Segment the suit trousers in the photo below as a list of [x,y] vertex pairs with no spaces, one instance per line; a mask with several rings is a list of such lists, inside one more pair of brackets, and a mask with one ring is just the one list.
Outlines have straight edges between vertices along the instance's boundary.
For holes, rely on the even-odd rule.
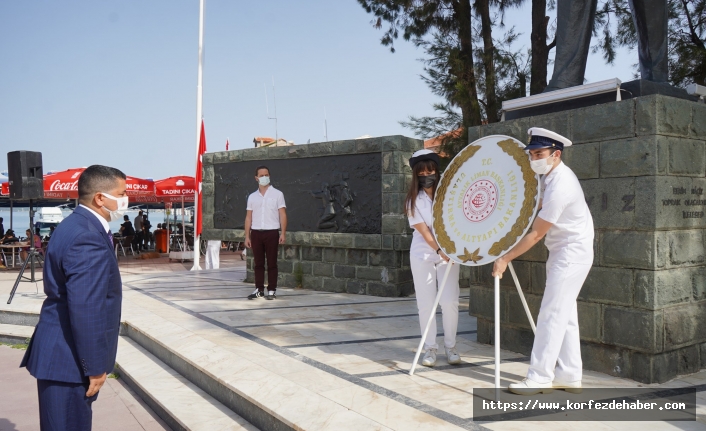
[[[431,315],[437,313],[432,307],[438,291],[436,286],[440,286],[449,263],[443,261],[435,263],[410,256],[410,263],[414,284],[418,309],[421,333],[422,334]],[[459,315],[458,314],[460,289],[459,284],[459,274],[460,266],[456,264],[451,267],[449,275],[439,303],[442,310],[442,318],[444,333],[444,346],[450,348],[455,346]],[[430,348],[439,349],[436,342],[437,330],[436,319],[433,319],[424,342],[425,350]]]
[[527,377],[534,381],[541,383],[547,383],[553,381],[555,377],[563,381],[578,381],[582,379],[582,366],[577,308],[576,300],[584,282],[591,268],[591,264],[580,264],[561,261],[553,261],[550,254],[546,271],[547,277],[545,289],[536,325],[536,332],[531,357],[530,366]]
[[71,383],[37,379],[40,417],[40,431],[90,431],[92,426],[92,403],[97,399],[98,394],[91,397],[86,397],[88,383]]
[[251,230],[251,242],[254,260],[254,271],[256,288],[260,291],[264,291],[264,283],[265,259],[267,263],[268,283],[268,291],[276,291],[278,274],[277,263],[277,257],[279,246],[279,230]]

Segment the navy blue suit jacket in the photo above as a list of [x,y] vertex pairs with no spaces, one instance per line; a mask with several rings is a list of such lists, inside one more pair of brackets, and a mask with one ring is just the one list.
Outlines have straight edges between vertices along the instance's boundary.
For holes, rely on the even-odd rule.
[[43,274],[44,290],[47,297],[43,304],[39,321],[21,365],[38,379],[75,383],[86,383],[89,377],[111,372],[115,363],[121,312],[122,284],[112,242],[97,217],[85,208],[79,207],[59,224],[51,238],[46,254]]

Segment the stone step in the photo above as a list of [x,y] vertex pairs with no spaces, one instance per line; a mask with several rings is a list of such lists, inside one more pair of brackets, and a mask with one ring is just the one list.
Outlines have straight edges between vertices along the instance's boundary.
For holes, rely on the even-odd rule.
[[[347,429],[380,431],[393,429],[348,408],[270,370],[266,363],[279,370],[288,369],[307,372],[309,381],[318,379],[319,370],[269,350],[265,357],[255,343],[236,336],[224,341],[232,345],[227,349],[183,327],[152,314],[144,320],[133,317],[127,317],[121,332],[127,336],[205,392],[219,401],[255,426],[267,431],[302,430],[328,430]],[[246,357],[236,353],[229,348],[245,348]],[[204,328],[212,325],[195,322]]]
[[255,427],[226,407],[141,347],[133,340],[126,337],[119,337],[119,343],[116,370],[120,373],[120,377],[174,430],[206,431],[225,430],[238,430],[257,431]]
[[18,311],[4,310],[0,309],[0,324],[4,324],[26,326],[35,327],[39,320],[39,313],[34,313]]
[[14,325],[10,324],[0,323],[0,342],[4,343],[13,344],[23,344],[26,340],[32,336],[35,327],[30,326]]

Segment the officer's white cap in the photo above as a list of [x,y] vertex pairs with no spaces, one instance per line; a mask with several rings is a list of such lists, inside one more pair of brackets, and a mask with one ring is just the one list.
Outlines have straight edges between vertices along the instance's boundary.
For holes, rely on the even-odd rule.
[[528,144],[525,148],[525,150],[544,148],[553,148],[561,150],[565,147],[571,146],[573,142],[563,136],[547,129],[536,127],[528,129],[529,140]]

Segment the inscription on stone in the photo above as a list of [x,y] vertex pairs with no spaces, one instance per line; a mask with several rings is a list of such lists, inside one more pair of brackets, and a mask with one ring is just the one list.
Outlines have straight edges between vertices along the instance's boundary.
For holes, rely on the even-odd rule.
[[[665,198],[661,200],[663,206],[677,206],[698,207],[702,207],[706,206],[706,199],[696,198],[682,198],[678,199],[674,198]],[[689,210],[681,211],[683,219],[699,218],[704,218],[704,211],[694,211],[691,207]],[[687,188],[683,187],[672,187],[672,195],[687,195]],[[703,195],[703,188],[691,188],[690,195],[695,196],[699,196]]]
[[[672,217],[676,219],[702,219],[706,218],[706,196],[704,196],[704,188],[678,185],[670,185],[657,194],[655,202],[669,212],[668,208],[675,208]],[[606,192],[599,192],[592,195],[586,195],[586,203],[594,213],[613,213],[617,212],[626,213],[634,212],[636,209],[636,194],[616,195],[610,191]],[[621,201],[616,200],[620,196]]]

